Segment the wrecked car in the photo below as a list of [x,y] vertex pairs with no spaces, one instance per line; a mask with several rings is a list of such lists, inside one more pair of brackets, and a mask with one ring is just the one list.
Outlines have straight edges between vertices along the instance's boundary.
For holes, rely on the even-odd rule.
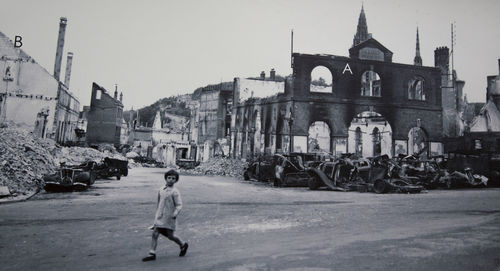
[[404,193],[420,193],[424,188],[423,186],[414,184],[407,178],[401,174],[402,168],[392,159],[391,159],[386,155],[382,155],[377,157],[373,158],[369,172],[369,177],[365,181],[369,192],[371,190],[378,194],[391,192]]
[[459,172],[460,171],[455,171],[440,178],[440,183],[445,185],[447,189],[448,188],[462,188],[483,187],[488,187],[488,178],[484,176],[477,174],[473,174],[473,170],[470,168],[464,168],[465,173]]
[[326,161],[321,163],[316,167],[307,169],[309,173],[312,177],[309,181],[308,186],[312,191],[325,186],[333,190],[340,191],[351,191],[357,189],[357,184],[360,183],[359,168],[362,168],[362,163],[369,164],[368,160],[364,159],[353,160],[347,157],[342,157],[334,161]]
[[432,160],[420,159],[414,156],[408,156],[395,160],[401,169],[399,173],[400,176],[408,181],[413,184],[420,185],[428,189],[433,189],[441,186],[440,178],[446,175],[446,170],[442,166],[443,164],[436,160]]
[[309,169],[310,174],[314,177],[309,184],[309,189],[317,189],[322,186],[326,186],[333,190],[340,191],[351,191],[356,190],[360,192],[364,192],[387,193],[391,192],[410,193],[417,193],[423,190],[422,186],[413,184],[409,179],[401,175],[401,167],[393,160],[386,155],[379,156],[371,159],[358,158],[352,155],[346,155],[332,162],[324,162],[318,167],[313,169]]
[[299,155],[285,155],[275,154],[275,167],[274,186],[279,187],[295,186],[300,187],[307,187],[311,176],[308,172],[302,161],[302,157]]
[[192,159],[176,159],[176,165],[183,169],[192,169],[200,165],[200,162]]
[[277,160],[277,156],[273,155],[258,156],[255,160],[249,162],[247,166],[244,170],[243,176],[246,181],[252,179],[260,181],[270,181],[274,180],[276,163],[274,162]]
[[98,179],[109,178],[114,176],[117,180],[121,180],[121,176],[127,176],[128,174],[128,162],[127,160],[123,160],[112,158],[107,157],[103,159],[103,161],[96,166],[95,169],[97,176]]
[[44,189],[48,192],[62,192],[83,191],[87,189],[94,183],[97,175],[95,169],[96,163],[92,161],[77,165],[67,165],[62,163],[59,169],[56,173],[45,175],[43,176],[44,184]]

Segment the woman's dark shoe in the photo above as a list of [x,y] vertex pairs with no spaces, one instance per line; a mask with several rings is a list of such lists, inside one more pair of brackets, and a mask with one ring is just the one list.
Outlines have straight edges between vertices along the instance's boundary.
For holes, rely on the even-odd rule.
[[143,258],[142,261],[144,262],[148,261],[152,261],[156,259],[156,255],[152,253],[149,253],[149,255]]
[[183,243],[185,244],[181,246],[181,250],[179,256],[181,257],[185,256],[186,253],[188,248],[188,243],[186,242],[187,243]]

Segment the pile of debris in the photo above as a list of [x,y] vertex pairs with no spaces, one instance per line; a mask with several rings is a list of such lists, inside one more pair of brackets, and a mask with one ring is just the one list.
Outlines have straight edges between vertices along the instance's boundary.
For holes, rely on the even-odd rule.
[[75,165],[76,164],[80,164],[86,162],[90,160],[98,163],[102,161],[106,157],[114,158],[122,160],[126,160],[126,158],[124,157],[115,150],[110,150],[106,149],[102,151],[97,150],[97,149],[81,147],[63,147],[55,150],[53,152],[56,164],[58,165],[62,163]]
[[56,150],[56,146],[52,140],[42,139],[35,138],[30,132],[24,130],[11,128],[0,128],[0,153],[2,154],[0,160],[0,186],[7,186],[12,194],[25,193],[29,191],[37,190],[43,186],[42,176],[51,172],[57,168],[57,164],[51,152]]
[[226,176],[242,178],[242,174],[244,170],[248,163],[237,159],[233,159],[225,157],[212,157],[208,162],[203,162],[198,166],[193,169],[180,169],[181,173],[193,175],[205,175]]
[[0,187],[7,187],[11,194],[25,194],[31,191],[36,191],[44,186],[43,180],[43,176],[49,174],[56,172],[62,163],[69,165],[77,165],[89,161],[101,162],[106,157],[114,158],[122,160],[127,160],[113,148],[111,149],[107,148],[102,152],[92,148],[74,147],[61,147],[50,139],[42,139],[34,137],[32,133],[25,129],[15,127],[11,128],[0,128]]

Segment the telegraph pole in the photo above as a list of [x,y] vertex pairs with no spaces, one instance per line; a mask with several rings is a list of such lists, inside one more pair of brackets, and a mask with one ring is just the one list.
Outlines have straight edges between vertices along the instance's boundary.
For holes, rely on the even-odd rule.
[[455,85],[455,78],[456,80],[454,73],[454,46],[456,42],[456,35],[455,30],[456,26],[454,21],[451,25],[451,53],[450,51],[451,57],[451,66],[452,80],[453,88]]
[[291,68],[293,68],[293,28],[291,31]]

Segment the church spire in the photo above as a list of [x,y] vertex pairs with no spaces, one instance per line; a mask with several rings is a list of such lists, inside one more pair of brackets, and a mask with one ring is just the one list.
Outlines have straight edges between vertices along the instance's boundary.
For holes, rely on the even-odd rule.
[[422,66],[422,59],[420,55],[420,50],[419,37],[419,33],[418,28],[417,26],[416,39],[416,54],[414,60],[414,65],[418,66]]
[[354,37],[353,42],[353,47],[366,40],[370,38],[371,38],[371,34],[368,33],[366,18],[364,10],[364,6],[362,4],[362,7],[360,15],[358,20],[357,31]]

